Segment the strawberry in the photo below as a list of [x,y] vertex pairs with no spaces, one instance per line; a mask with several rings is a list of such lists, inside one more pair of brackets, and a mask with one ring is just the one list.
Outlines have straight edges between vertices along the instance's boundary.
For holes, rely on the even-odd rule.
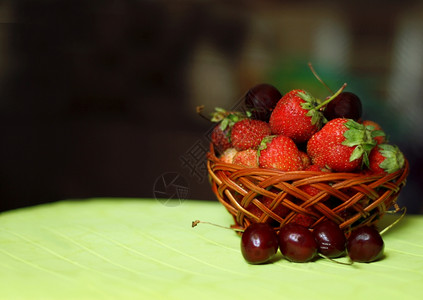
[[260,144],[258,153],[259,157],[259,166],[264,168],[268,168],[277,169],[285,171],[294,171],[303,169],[303,164],[297,146],[291,138],[281,135],[272,135],[264,138]]
[[[280,204],[273,208],[272,210],[274,213],[282,218],[286,217],[290,211],[290,209],[286,207],[281,203]],[[263,211],[253,203],[250,203],[247,208],[248,211],[252,213],[256,216],[260,218],[263,214]],[[263,196],[262,196],[258,198],[260,202],[264,204],[266,207],[270,209],[273,201],[273,199],[269,197]],[[272,222],[273,220],[272,218],[268,218],[266,222]]]
[[373,149],[370,153],[369,158],[369,171],[373,174],[387,174],[392,173],[400,169],[404,166],[405,161],[404,156],[397,146],[388,144],[380,144]]
[[217,124],[214,128],[211,134],[211,140],[215,148],[218,153],[221,153],[228,149],[232,147],[232,145],[229,138],[230,138],[230,128],[228,127],[221,126],[221,124]]
[[293,223],[301,225],[308,228],[309,227],[316,221],[314,218],[308,215],[298,213],[290,222],[291,223]]
[[245,167],[249,167],[253,168],[254,167],[258,167],[258,161],[257,150],[253,149],[249,149],[241,151],[240,151],[235,154],[233,158],[233,164],[239,165]]
[[220,159],[222,162],[231,164],[233,163],[233,159],[235,155],[236,155],[238,151],[234,148],[229,148],[225,150],[220,157]]
[[377,133],[373,133],[374,137],[375,141],[376,139],[377,144],[382,144],[387,142],[387,138],[385,133],[380,125],[374,121],[370,120],[365,120],[361,123],[371,130],[375,130],[376,132]]
[[314,113],[315,118],[313,121],[311,115],[308,115],[309,110],[303,107],[306,103],[313,107],[318,105],[315,99],[303,90],[292,90],[286,94],[279,100],[270,117],[269,123],[271,128],[272,134],[277,134],[284,135],[291,138],[297,143],[305,142],[317,131],[319,130],[320,124],[319,120],[321,119],[322,114],[316,110]]
[[230,136],[231,130],[234,124],[240,120],[246,118],[246,116],[240,112],[227,111],[221,108],[216,107],[214,113],[212,113],[212,118],[209,120],[218,124],[213,128],[211,135],[211,141],[216,149],[217,153],[223,153],[227,149],[232,147],[232,144],[230,140]]
[[311,165],[311,160],[307,153],[303,151],[299,151],[299,154],[303,165],[303,169],[305,169]]
[[[320,191],[321,190],[309,184],[308,184],[297,187],[300,189],[311,196],[313,196],[317,195]],[[304,168],[304,171],[327,172],[331,172],[328,169],[320,167],[316,165],[309,165],[308,167]]]
[[298,188],[300,189],[306,193],[311,196],[313,196],[317,195],[320,191],[320,190],[308,184],[307,185],[301,186]]
[[272,134],[279,134],[287,136],[294,140],[297,143],[302,143],[308,141],[312,135],[318,131],[322,126],[325,119],[320,109],[339,95],[346,86],[345,84],[340,90],[323,102],[315,98],[307,92],[299,89],[290,91],[279,100],[270,117],[269,122],[271,128]]
[[257,148],[264,137],[270,135],[270,128],[268,123],[259,120],[251,119],[247,118],[237,122],[233,126],[231,132],[231,140],[233,147],[239,151],[250,149],[250,148],[255,149]]
[[312,163],[322,167],[326,167],[334,171],[343,172],[351,172],[357,170],[362,164],[369,165],[368,156],[370,152],[376,144],[371,131],[364,126],[350,119],[340,118],[336,118],[325,124],[323,128],[311,137],[307,144],[307,154],[311,157]]
[[305,168],[304,167],[304,171],[308,171],[325,172],[330,172],[330,170],[329,169],[318,166],[318,165],[311,164]]

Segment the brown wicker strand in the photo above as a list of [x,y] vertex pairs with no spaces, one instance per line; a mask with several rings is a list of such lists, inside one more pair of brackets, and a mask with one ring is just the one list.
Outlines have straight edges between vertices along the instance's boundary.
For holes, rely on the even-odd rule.
[[[405,185],[409,170],[409,164],[406,159],[404,168],[388,175],[369,175],[362,173],[338,173],[306,171],[285,172],[278,170],[259,168],[246,168],[237,165],[225,163],[219,160],[214,151],[213,145],[210,145],[210,151],[208,155],[207,167],[212,190],[218,200],[234,218],[234,227],[243,229],[253,222],[268,222],[274,225],[276,230],[285,224],[294,221],[297,215],[303,215],[311,218],[312,224],[308,227],[311,229],[325,219],[331,219],[347,232],[355,227],[376,224],[386,211],[393,207],[398,210],[397,199],[400,192]],[[309,195],[300,188],[308,184],[319,191],[313,196]],[[278,215],[277,209],[282,207],[289,211],[284,215]],[[253,213],[251,208],[255,208],[260,214]],[[262,202],[264,198],[268,199],[267,205]]]

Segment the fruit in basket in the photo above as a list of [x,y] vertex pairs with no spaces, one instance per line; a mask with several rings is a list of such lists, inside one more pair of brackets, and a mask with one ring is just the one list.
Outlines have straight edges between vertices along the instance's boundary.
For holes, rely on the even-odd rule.
[[285,258],[293,262],[307,262],[311,260],[316,257],[317,253],[317,243],[313,236],[312,232],[305,227],[297,224],[289,223],[281,227],[278,235],[279,245],[281,252]]
[[[357,121],[361,118],[362,112],[362,104],[360,98],[356,94],[349,92],[342,92],[326,105],[323,110],[323,114],[327,121],[337,118],[348,118]],[[314,69],[311,63],[308,63],[309,67],[316,78],[321,83],[331,92],[333,92],[320,77]]]
[[368,156],[370,152],[376,145],[372,131],[368,129],[363,125],[356,122],[350,119],[338,118],[330,121],[323,126],[323,128],[311,137],[307,144],[307,154],[311,157],[312,163],[321,167],[326,167],[334,171],[343,172],[352,172],[357,171],[363,162],[368,166]]
[[329,258],[336,258],[341,256],[345,254],[346,246],[346,238],[343,232],[336,223],[330,220],[325,220],[320,223],[314,228],[313,233],[314,237],[317,242],[318,246],[318,252]]
[[[293,90],[284,95],[277,104],[271,115],[269,122],[273,134],[279,134],[287,136],[294,140],[297,143],[305,142],[316,132],[319,130],[322,123],[322,113],[314,109],[318,104],[317,99],[316,99],[304,90],[296,89],[298,90]],[[304,108],[306,104],[308,108]]]
[[227,149],[232,147],[232,145],[230,141],[230,128],[228,127],[224,127],[219,124],[214,127],[214,128],[211,134],[211,139],[217,151],[221,153],[225,151]]
[[276,105],[277,102],[281,99],[282,95],[278,89],[272,85],[264,83],[253,86],[251,89],[249,89],[244,97],[244,104],[246,108],[251,114],[254,119],[265,121],[267,122],[269,120],[271,113]]
[[309,228],[316,220],[312,217],[309,215],[298,213],[300,214],[295,215],[295,217],[289,222],[291,223],[301,225],[307,228]]
[[355,94],[347,91],[341,93],[334,99],[328,103],[324,109],[323,114],[325,118],[329,121],[333,119],[340,118],[345,118],[352,119],[357,121],[361,118],[362,114],[362,104],[360,98]]
[[246,118],[235,123],[232,127],[230,138],[232,144],[235,149],[239,151],[246,150],[252,148],[257,148],[264,137],[270,135],[270,129],[269,124],[263,121]]
[[394,172],[400,169],[404,166],[405,160],[403,154],[397,146],[388,144],[380,144],[375,147],[370,153],[369,158],[369,171],[373,174],[389,174]]
[[[320,191],[321,190],[317,188],[310,184],[306,184],[306,185],[299,186],[298,188],[306,193],[311,196],[313,196],[317,195]],[[308,169],[310,169],[309,167]]]
[[251,168],[258,167],[258,161],[257,150],[253,149],[249,149],[241,151],[240,151],[235,154],[233,158],[233,164],[239,165],[244,167]]
[[303,164],[297,147],[293,140],[288,137],[281,135],[272,135],[264,138],[261,143],[258,150],[259,162],[259,166],[263,168],[277,169],[285,171],[295,171],[303,169]]
[[312,164],[310,165],[304,169],[305,171],[322,172],[330,172],[330,170],[324,167],[321,167],[317,165]]
[[308,168],[311,164],[311,160],[307,153],[303,151],[299,151],[299,153],[302,163],[303,169],[304,169]]
[[235,123],[243,119],[247,118],[247,116],[240,112],[234,111],[227,111],[224,109],[217,107],[212,115],[210,121],[216,123],[211,134],[211,141],[219,153],[223,153],[227,149],[233,147],[230,138],[231,130]]
[[379,144],[385,143],[387,142],[387,138],[385,133],[382,128],[377,122],[370,120],[365,120],[361,122],[361,123],[371,130],[375,130],[379,132],[379,135],[374,137],[378,145]]
[[292,90],[283,96],[278,102],[270,117],[269,122],[272,132],[272,134],[281,134],[290,137],[297,143],[303,143],[310,139],[311,136],[321,128],[325,119],[321,110],[340,94],[346,86],[345,83],[338,91],[326,100],[322,102],[304,90],[300,89]]
[[[273,213],[282,218],[286,217],[290,211],[290,209],[285,206],[281,203],[275,206],[273,198],[265,196],[260,196],[256,198],[263,204],[263,205],[269,209],[271,209]],[[246,209],[251,213],[257,217],[260,218],[263,214],[264,213],[262,209],[258,207],[255,203],[251,202],[247,207]],[[271,224],[276,224],[277,227],[276,221],[272,218],[270,217],[265,221]],[[276,192],[272,188],[271,191]],[[287,198],[290,199],[289,195]]]
[[278,248],[278,240],[277,235],[273,228],[266,223],[251,223],[242,234],[241,239],[241,252],[244,258],[248,263],[253,264],[260,264],[268,262],[274,257],[277,252]]
[[234,148],[227,148],[220,156],[220,160],[223,162],[231,164],[233,163],[234,156],[239,152]]
[[374,227],[368,226],[363,226],[352,231],[347,241],[347,253],[351,260],[355,262],[372,262],[382,258],[384,250],[384,243],[382,238],[378,231]]

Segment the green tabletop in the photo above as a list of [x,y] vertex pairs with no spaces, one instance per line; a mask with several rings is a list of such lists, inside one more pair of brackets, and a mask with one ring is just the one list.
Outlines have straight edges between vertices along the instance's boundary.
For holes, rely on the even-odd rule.
[[[232,218],[218,201],[160,201],[153,199],[89,199],[73,201],[66,201],[7,212],[0,215],[0,299],[244,299],[316,299],[423,299],[423,216],[408,215],[384,235],[386,257],[382,260],[368,264],[341,265],[322,259],[309,263],[294,263],[286,261],[279,255],[274,263],[263,265],[250,265],[245,262],[239,250],[240,238],[232,231],[205,224],[192,228],[191,222],[197,219],[228,226],[232,223]],[[347,257],[339,260],[347,262]]]

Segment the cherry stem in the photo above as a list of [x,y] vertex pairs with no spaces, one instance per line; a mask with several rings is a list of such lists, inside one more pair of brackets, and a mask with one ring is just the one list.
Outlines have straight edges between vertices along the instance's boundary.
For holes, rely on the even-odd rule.
[[[397,219],[391,224],[385,228],[380,232],[380,235],[383,235],[385,233],[399,222],[402,220],[406,213],[406,207],[404,207],[399,210],[402,210],[402,213],[398,219]],[[398,212],[399,211],[394,211],[394,213]]]
[[320,108],[325,106],[331,101],[337,97],[345,88],[347,85],[347,83],[344,83],[338,91],[329,98],[323,102],[319,105],[315,107],[315,110],[319,110]]
[[352,261],[346,262],[342,262],[335,260],[320,253],[318,253],[319,256],[325,259],[331,260],[330,261],[338,264],[347,265],[352,265],[353,263]]
[[310,70],[311,70],[313,74],[320,83],[326,87],[329,91],[330,92],[333,94],[333,92],[329,87],[318,75],[311,63],[311,62],[308,63]]
[[196,109],[197,114],[204,119],[210,122],[211,122],[211,119],[203,115],[205,114],[201,113],[203,112],[204,106],[205,105],[199,105],[201,106],[197,106]]
[[211,225],[225,229],[234,230],[232,231],[240,232],[244,232],[244,230],[242,229],[229,227],[213,223],[204,221],[197,220],[193,221],[192,222],[192,228],[196,227],[199,223]]

